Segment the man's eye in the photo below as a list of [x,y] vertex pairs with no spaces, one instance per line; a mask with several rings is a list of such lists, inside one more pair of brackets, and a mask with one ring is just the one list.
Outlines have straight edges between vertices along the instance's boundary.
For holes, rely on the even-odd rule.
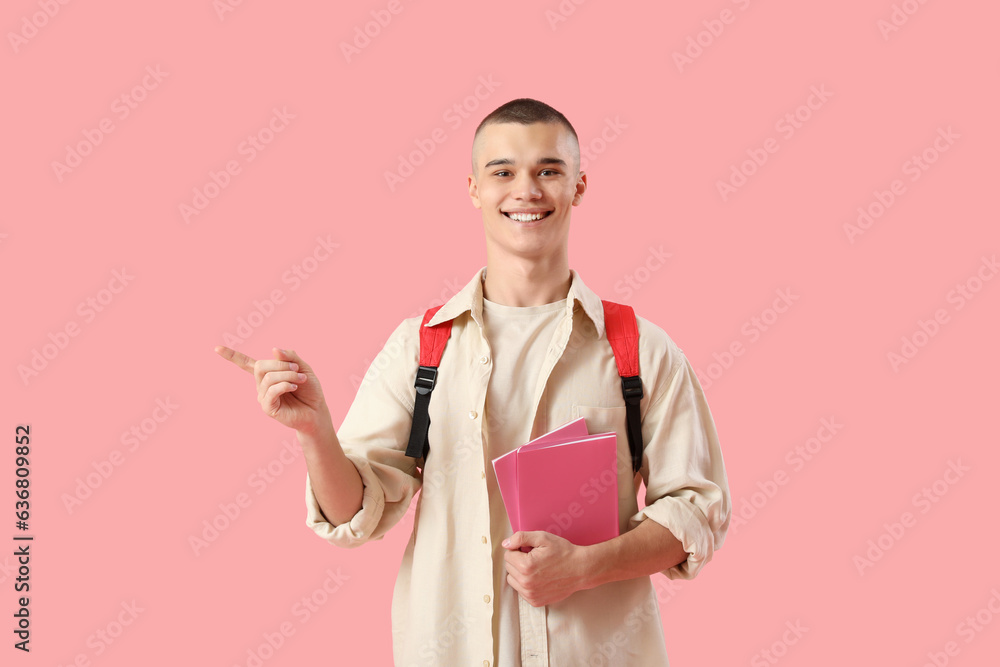
[[548,169],[542,171],[543,174],[547,172],[547,173],[554,174],[558,174],[558,172],[554,170]]
[[496,176],[500,176],[505,175],[510,173],[510,172],[506,170],[502,170],[495,173]]

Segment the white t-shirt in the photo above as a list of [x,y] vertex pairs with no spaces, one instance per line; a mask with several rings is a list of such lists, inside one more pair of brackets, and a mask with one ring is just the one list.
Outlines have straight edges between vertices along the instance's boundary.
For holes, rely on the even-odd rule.
[[[484,332],[490,347],[493,364],[487,393],[485,410],[487,462],[486,466],[492,539],[494,547],[494,595],[493,636],[518,638],[514,645],[508,642],[499,642],[498,667],[520,667],[520,631],[518,593],[508,584],[504,554],[507,550],[501,544],[512,532],[492,466],[492,460],[529,441],[533,412],[533,396],[545,356],[559,321],[565,316],[566,298],[559,301],[539,306],[523,307],[506,306],[483,299]],[[494,392],[493,386],[524,388],[520,391]]]

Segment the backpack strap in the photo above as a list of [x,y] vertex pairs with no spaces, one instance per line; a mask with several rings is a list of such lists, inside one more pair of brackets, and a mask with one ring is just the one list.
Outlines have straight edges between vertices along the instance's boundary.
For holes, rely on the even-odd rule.
[[419,366],[415,381],[416,390],[410,435],[405,455],[415,459],[423,457],[426,465],[426,457],[429,451],[428,433],[430,421],[429,414],[429,402],[431,393],[436,383],[437,371],[446,344],[450,336],[452,324],[451,320],[445,321],[431,327],[425,326],[442,306],[437,306],[426,310],[420,328],[420,349]]
[[[639,374],[638,331],[634,310],[629,306],[603,300],[606,333],[613,351],[621,380],[623,397],[626,404],[626,425],[634,472],[638,472],[641,468],[643,448],[639,404],[644,395]],[[429,449],[428,435],[430,422],[429,413],[430,395],[436,383],[438,367],[451,332],[452,320],[443,322],[431,327],[425,326],[442,306],[436,306],[425,311],[420,330],[420,359],[415,381],[416,391],[411,428],[406,455],[415,459],[423,457],[425,462]]]
[[626,404],[626,425],[634,472],[638,472],[641,468],[643,447],[639,404],[643,396],[643,391],[639,373],[638,329],[633,307],[603,300],[606,334],[611,345],[621,380],[623,397]]

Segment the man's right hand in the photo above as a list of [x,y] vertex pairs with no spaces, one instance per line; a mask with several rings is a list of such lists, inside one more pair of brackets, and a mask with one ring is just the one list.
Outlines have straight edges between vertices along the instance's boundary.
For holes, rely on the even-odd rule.
[[258,402],[265,413],[285,426],[307,434],[316,434],[327,428],[332,429],[332,419],[318,379],[312,369],[293,350],[287,351],[273,347],[274,359],[257,360],[227,347],[219,345],[214,348],[217,354],[253,375],[256,382]]

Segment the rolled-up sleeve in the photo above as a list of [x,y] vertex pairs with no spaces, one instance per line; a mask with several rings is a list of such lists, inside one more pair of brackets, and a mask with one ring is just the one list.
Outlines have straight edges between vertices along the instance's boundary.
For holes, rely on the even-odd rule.
[[642,430],[645,456],[641,473],[646,486],[645,505],[630,520],[630,530],[648,518],[664,526],[680,541],[688,555],[686,560],[661,572],[670,579],[692,579],[723,544],[730,520],[731,502],[726,473],[717,433],[704,392],[690,363],[678,348],[674,348],[672,366],[667,379],[654,393],[643,419]]
[[417,334],[418,322],[407,320],[397,327],[371,365],[341,426],[337,431],[337,437],[346,456],[357,468],[363,484],[362,508],[347,522],[335,525],[324,516],[314,493],[310,476],[306,474],[305,498],[307,511],[306,525],[322,538],[334,545],[349,548],[357,547],[371,540],[381,539],[406,513],[414,496],[421,487],[421,475],[413,459],[405,455],[412,418],[412,399],[406,396],[407,383],[412,388],[418,363],[418,349],[413,339]]

